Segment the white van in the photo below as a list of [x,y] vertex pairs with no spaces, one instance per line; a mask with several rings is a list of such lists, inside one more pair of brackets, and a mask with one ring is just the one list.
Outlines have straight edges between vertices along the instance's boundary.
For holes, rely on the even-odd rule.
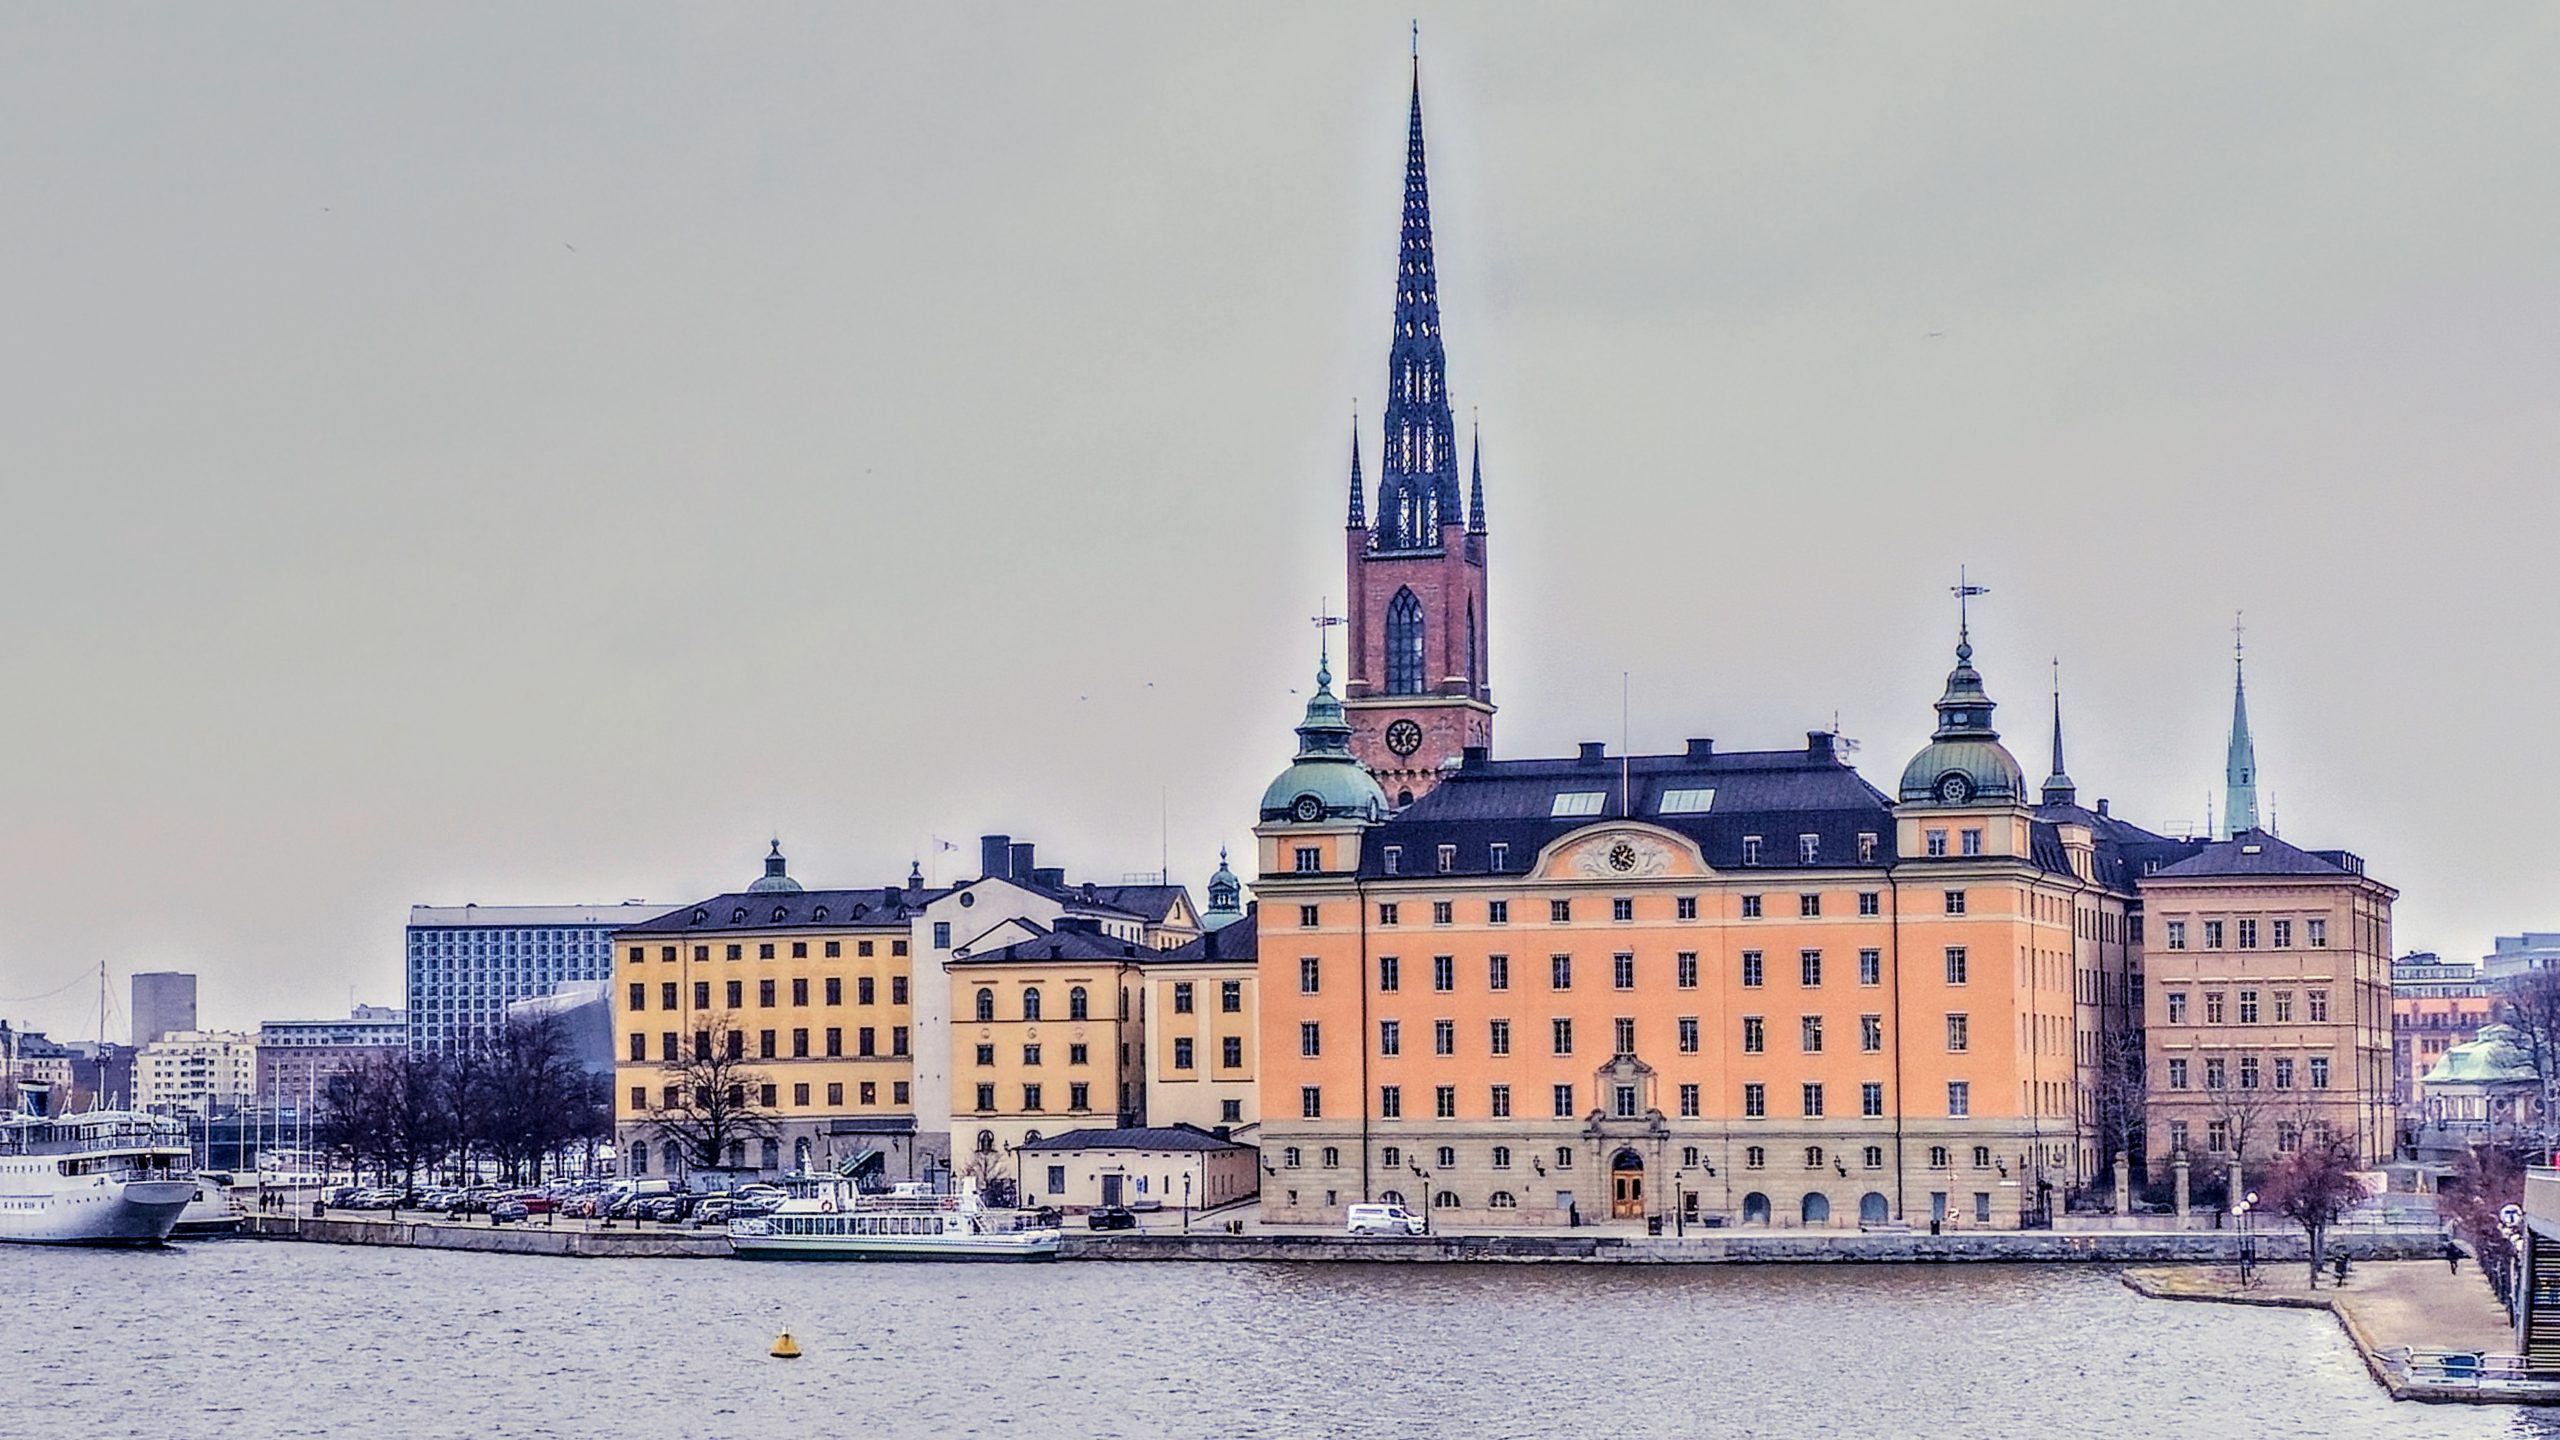
[[1425,1220],[1397,1204],[1353,1204],[1347,1210],[1347,1232],[1353,1235],[1393,1234],[1418,1235],[1426,1232]]

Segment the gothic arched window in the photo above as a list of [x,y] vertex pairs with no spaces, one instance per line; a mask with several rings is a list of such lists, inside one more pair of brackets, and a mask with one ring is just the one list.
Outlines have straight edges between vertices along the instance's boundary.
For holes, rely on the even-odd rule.
[[992,989],[982,988],[977,991],[975,999],[976,1018],[980,1023],[992,1022],[995,1018],[995,999]]
[[1042,1006],[1041,993],[1037,987],[1027,987],[1022,996],[1022,1018],[1026,1021],[1039,1021],[1042,1017]]
[[1399,590],[1388,608],[1385,633],[1386,667],[1386,691],[1391,694],[1424,694],[1424,618],[1420,602],[1408,588]]
[[1069,995],[1069,1014],[1071,1020],[1084,1020],[1089,1018],[1089,1002],[1086,987],[1078,986],[1072,988]]

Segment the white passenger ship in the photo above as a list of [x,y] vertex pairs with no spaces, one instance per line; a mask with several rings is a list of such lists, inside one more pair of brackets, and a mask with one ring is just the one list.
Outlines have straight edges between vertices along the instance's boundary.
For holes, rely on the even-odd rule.
[[62,1116],[48,1114],[48,1086],[27,1083],[20,1087],[21,1110],[0,1120],[0,1242],[71,1244],[155,1244],[164,1241],[197,1192],[192,1151],[185,1126],[178,1120],[132,1111],[92,1111]]
[[979,1202],[975,1181],[963,1176],[958,1194],[939,1195],[918,1184],[900,1184],[884,1195],[863,1195],[849,1178],[805,1175],[784,1182],[789,1198],[771,1214],[732,1221],[728,1232],[734,1252],[744,1259],[833,1259],[1038,1260],[1056,1257],[1060,1230],[1029,1224],[1018,1212],[989,1210]]

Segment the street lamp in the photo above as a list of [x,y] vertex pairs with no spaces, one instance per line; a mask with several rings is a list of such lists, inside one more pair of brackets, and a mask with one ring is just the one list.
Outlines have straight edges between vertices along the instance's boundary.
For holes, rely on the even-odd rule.
[[1433,1219],[1432,1212],[1432,1198],[1430,1186],[1431,1172],[1425,1170],[1416,1163],[1409,1163],[1408,1168],[1415,1177],[1422,1182],[1420,1195],[1422,1215],[1425,1221],[1425,1236],[1432,1232]]
[[2240,1280],[2244,1289],[2254,1283],[2254,1271],[2257,1258],[2253,1218],[2259,1197],[2256,1192],[2249,1192],[2233,1207],[2238,1235]]
[[1183,1208],[1182,1229],[1185,1234],[1190,1232],[1190,1215],[1192,1200],[1193,1177],[1188,1171],[1182,1175],[1183,1191]]

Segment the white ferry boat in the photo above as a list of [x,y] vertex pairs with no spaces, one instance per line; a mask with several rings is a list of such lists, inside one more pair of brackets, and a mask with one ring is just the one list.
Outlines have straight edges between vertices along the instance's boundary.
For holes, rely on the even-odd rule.
[[235,1234],[240,1227],[241,1216],[233,1198],[231,1177],[222,1171],[198,1171],[193,1178],[194,1192],[171,1231],[171,1238],[186,1239]]
[[1055,1258],[1061,1236],[1058,1228],[1030,1225],[1018,1212],[990,1210],[980,1204],[974,1180],[963,1176],[959,1193],[941,1196],[918,1184],[900,1184],[884,1195],[863,1195],[849,1178],[825,1175],[793,1177],[784,1183],[789,1198],[771,1214],[732,1221],[728,1233],[736,1256],[757,1259],[832,1259],[1034,1260]]
[[49,1087],[28,1083],[20,1086],[21,1110],[0,1120],[0,1242],[70,1244],[155,1244],[165,1240],[196,1193],[192,1151],[185,1126],[178,1120],[132,1111],[93,1111],[63,1116],[48,1115]]

